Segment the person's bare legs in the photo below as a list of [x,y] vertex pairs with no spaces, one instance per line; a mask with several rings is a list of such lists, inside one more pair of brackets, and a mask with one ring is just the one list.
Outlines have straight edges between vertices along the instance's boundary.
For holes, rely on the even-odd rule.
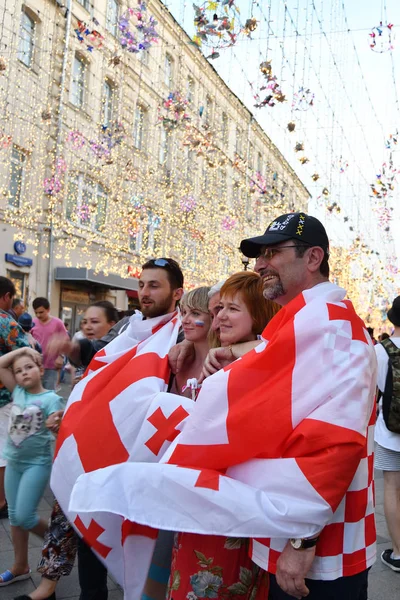
[[36,526],[30,530],[33,533],[42,538],[44,538],[46,532],[48,528],[48,521],[41,519],[40,518]]
[[400,471],[384,471],[384,509],[388,530],[392,541],[393,553],[396,557],[400,557]]
[[29,597],[33,600],[45,600],[55,592],[58,580],[50,580],[43,576],[40,583],[38,588],[29,594]]
[[26,573],[29,571],[28,556],[28,542],[29,532],[19,527],[15,526],[11,526],[11,534],[14,550],[14,563],[10,570],[15,576],[21,575]]
[[4,483],[5,467],[0,467],[0,510],[5,507],[6,502],[5,493]]

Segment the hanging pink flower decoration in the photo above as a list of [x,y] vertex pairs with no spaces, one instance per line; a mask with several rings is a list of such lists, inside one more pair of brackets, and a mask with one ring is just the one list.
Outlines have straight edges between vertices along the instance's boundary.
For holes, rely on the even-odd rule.
[[221,225],[222,229],[226,231],[230,231],[234,229],[236,226],[236,220],[232,218],[229,216],[225,216],[222,220]]
[[197,204],[197,202],[193,196],[189,195],[188,195],[186,196],[185,196],[180,200],[179,205],[182,211],[186,213],[190,213],[191,212],[196,208]]
[[85,223],[86,222],[90,221],[90,209],[88,205],[87,204],[83,204],[78,207],[76,212],[78,217],[80,221]]
[[59,193],[61,191],[62,185],[61,181],[56,177],[52,177],[50,178],[46,178],[44,181],[44,190],[45,194],[50,195],[55,195]]
[[85,139],[83,135],[80,131],[76,130],[73,130],[68,133],[67,138],[67,142],[71,144],[71,146],[75,148],[76,149],[81,149],[85,144]]

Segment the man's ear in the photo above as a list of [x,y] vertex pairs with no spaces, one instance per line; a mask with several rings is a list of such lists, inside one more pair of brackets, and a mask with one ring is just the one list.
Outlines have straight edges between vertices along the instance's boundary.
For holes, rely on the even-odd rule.
[[182,297],[184,293],[184,292],[183,288],[178,288],[174,290],[173,297],[175,301],[179,301]]
[[308,253],[308,266],[310,271],[313,272],[317,272],[319,269],[324,257],[324,251],[321,247],[315,246],[316,247],[312,247]]

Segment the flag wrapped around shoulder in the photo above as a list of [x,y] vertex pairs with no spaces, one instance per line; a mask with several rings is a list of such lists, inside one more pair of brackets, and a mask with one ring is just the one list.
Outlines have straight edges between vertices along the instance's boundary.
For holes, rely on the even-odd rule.
[[[342,289],[328,282],[304,291],[275,316],[262,335],[266,342],[240,360],[206,380],[183,430],[158,464],[129,464],[112,467],[80,477],[71,499],[71,507],[76,511],[96,510],[119,515],[141,524],[171,530],[254,538],[252,560],[271,571],[288,538],[313,536],[324,528],[334,527],[334,544],[330,535],[319,544],[310,577],[332,579],[355,572],[362,565],[371,565],[375,555],[375,532],[373,520],[373,484],[372,480],[373,416],[376,369],[375,353],[363,324]],[[105,492],[108,486],[118,491],[112,500]]]
[[[130,461],[152,462],[157,461],[179,432],[183,421],[188,415],[193,404],[191,400],[167,393],[170,371],[168,360],[168,350],[176,343],[180,324],[178,312],[159,317],[146,320],[138,313],[131,318],[128,328],[94,357],[87,370],[87,374],[72,391],[62,422],[58,436],[51,479],[51,487],[68,519],[111,571],[120,584],[125,585],[124,554],[134,546],[129,538],[135,534],[147,551],[143,553],[143,568],[145,572],[150,560],[156,534],[148,528],[139,528],[117,515],[98,514],[94,511],[81,515],[79,511],[69,511],[70,497],[79,475]],[[110,496],[114,497],[117,490],[109,487]],[[136,560],[136,567],[140,567],[140,560]]]

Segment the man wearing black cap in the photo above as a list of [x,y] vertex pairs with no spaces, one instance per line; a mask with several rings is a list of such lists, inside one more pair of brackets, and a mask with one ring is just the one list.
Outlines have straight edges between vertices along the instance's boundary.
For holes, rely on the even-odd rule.
[[[286,307],[275,318],[286,324],[292,319],[295,335],[295,367],[288,380],[292,396],[292,419],[294,428],[318,426],[327,443],[320,457],[321,483],[315,473],[303,471],[312,488],[331,504],[332,510],[329,520],[318,518],[318,511],[304,490],[299,489],[294,514],[298,511],[298,523],[302,522],[302,506],[309,501],[309,519],[320,533],[312,538],[292,539],[288,528],[286,544],[280,538],[263,543],[254,542],[257,552],[253,552],[253,560],[271,574],[270,600],[307,597],[311,600],[338,599],[367,600],[367,571],[375,559],[375,527],[373,522],[371,425],[373,417],[373,395],[375,383],[375,364],[372,345],[350,302],[344,299],[346,292],[329,282],[329,242],[325,229],[319,220],[304,213],[292,213],[280,216],[271,223],[263,235],[241,241],[240,249],[245,256],[256,259],[255,270],[263,278],[263,296]],[[364,450],[360,444],[356,461],[348,468],[344,445],[354,443],[354,431],[362,435]],[[343,473],[339,471],[333,485],[326,481],[322,484],[324,464],[331,469],[333,459],[343,464]],[[323,427],[336,427],[338,432],[329,441]],[[320,345],[326,367],[316,366]],[[355,407],[343,419],[344,401]],[[330,371],[340,365],[336,382]],[[313,346],[314,363],[307,359]],[[290,473],[281,472],[282,478],[290,477]],[[338,446],[344,454],[338,459]],[[368,382],[363,389],[360,384],[363,380]],[[309,401],[309,413],[303,408]],[[305,469],[306,462],[301,462],[301,470]],[[315,435],[309,430],[310,441]],[[300,413],[303,420],[296,421]],[[359,361],[354,357],[359,352]]]

